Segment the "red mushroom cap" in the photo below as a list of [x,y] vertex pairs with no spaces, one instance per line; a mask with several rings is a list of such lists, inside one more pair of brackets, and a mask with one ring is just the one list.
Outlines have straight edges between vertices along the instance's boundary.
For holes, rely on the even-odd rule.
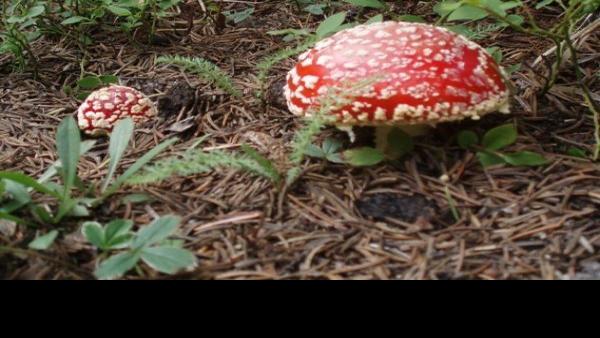
[[127,117],[131,117],[135,123],[140,122],[157,115],[157,110],[151,100],[142,93],[132,88],[123,86],[112,85],[92,92],[80,106],[77,113],[79,127],[87,134],[94,136],[105,135],[111,132],[116,122]]
[[461,36],[446,29],[426,24],[399,22],[383,22],[357,26],[340,32],[317,43],[314,48],[300,56],[298,64],[289,72],[284,90],[290,111],[297,115],[304,116],[317,107],[324,96],[331,88],[340,90],[340,86],[359,82],[369,78],[377,78],[357,95],[352,97],[352,103],[335,107],[329,112],[337,117],[337,125],[408,125],[458,120],[468,117],[478,120],[481,115],[498,110],[507,113],[509,92],[503,80],[501,69],[485,49]]

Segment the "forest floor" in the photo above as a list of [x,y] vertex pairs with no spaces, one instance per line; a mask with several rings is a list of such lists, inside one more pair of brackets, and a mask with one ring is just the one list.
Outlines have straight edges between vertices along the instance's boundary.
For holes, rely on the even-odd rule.
[[[568,70],[545,96],[539,97],[540,80],[525,66],[511,76],[515,87],[511,115],[491,114],[479,120],[439,125],[434,132],[416,140],[416,149],[399,163],[362,168],[307,159],[301,179],[281,195],[268,180],[228,168],[188,177],[174,177],[156,185],[124,187],[119,193],[93,212],[91,219],[104,222],[117,218],[133,219],[136,224],[148,224],[156,215],[175,214],[183,218],[181,237],[199,259],[197,269],[168,277],[144,268],[126,278],[253,279],[574,279],[593,274],[600,279],[600,166],[592,161],[567,155],[570,146],[591,151],[594,144],[594,125],[572,73]],[[159,118],[136,129],[135,140],[126,153],[123,169],[163,140],[176,135],[181,140],[158,158],[188,149],[200,136],[211,135],[200,145],[205,149],[235,149],[246,142],[276,163],[285,163],[291,140],[303,121],[288,112],[282,90],[283,79],[296,60],[291,58],[275,66],[269,74],[267,103],[257,100],[256,62],[291,44],[266,32],[277,29],[315,27],[320,19],[297,11],[291,2],[269,1],[256,3],[254,15],[239,24],[216,28],[214,24],[197,24],[188,32],[184,15],[160,31],[153,44],[133,43],[125,35],[97,33],[94,44],[84,52],[70,39],[43,39],[33,45],[40,66],[37,80],[30,72],[10,73],[7,58],[0,57],[0,170],[18,170],[37,178],[57,158],[54,140],[56,128],[64,116],[73,115],[81,102],[63,92],[63,86],[78,80],[83,59],[85,72],[117,75],[122,84],[140,89],[159,104]],[[91,279],[97,254],[82,237],[76,220],[61,225],[65,231],[48,252],[22,255],[0,254],[0,276],[7,279]],[[551,163],[542,167],[495,166],[484,170],[473,153],[457,146],[453,139],[459,130],[470,129],[481,133],[505,122],[515,122],[519,132],[518,142],[509,149],[541,152]],[[244,97],[234,98],[173,66],[154,64],[157,56],[174,54],[201,57],[212,61],[232,76]],[[553,45],[506,29],[477,42],[484,46],[500,46],[504,55],[503,64],[530,63]],[[581,66],[596,78],[588,79],[596,99],[600,99],[600,30],[591,34],[579,45]],[[100,181],[106,171],[107,139],[101,139],[83,159],[78,171],[84,181]],[[9,226],[5,221],[0,229],[0,245],[19,247],[35,238],[36,229]],[[422,2],[407,1],[395,9],[403,14],[430,14],[432,9]],[[152,197],[151,203],[121,203],[120,197],[133,193],[144,193]],[[332,136],[350,144],[345,133],[328,127],[318,138]],[[454,200],[461,217],[454,219],[448,202]],[[245,9],[243,2],[231,3],[228,9]]]

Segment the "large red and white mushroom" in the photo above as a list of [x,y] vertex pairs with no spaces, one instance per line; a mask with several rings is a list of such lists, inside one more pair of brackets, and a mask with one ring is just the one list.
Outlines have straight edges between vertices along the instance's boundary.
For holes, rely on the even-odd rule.
[[503,80],[502,71],[490,54],[479,45],[447,29],[426,24],[389,21],[358,26],[342,31],[317,43],[314,48],[301,55],[297,64],[288,74],[284,91],[290,111],[295,115],[306,116],[315,111],[330,90],[339,90],[370,78],[374,79],[352,97],[351,103],[333,107],[329,112],[335,119],[335,124],[343,129],[353,126],[403,127],[425,125],[434,125],[440,122],[460,120],[468,117],[478,120],[482,115],[496,111],[509,113],[509,91]]
[[87,134],[93,136],[107,135],[111,132],[117,121],[130,116],[135,123],[139,123],[157,115],[157,109],[151,100],[138,90],[128,87],[117,85],[112,85],[97,90],[91,93],[80,106],[77,113],[78,123],[79,127]]

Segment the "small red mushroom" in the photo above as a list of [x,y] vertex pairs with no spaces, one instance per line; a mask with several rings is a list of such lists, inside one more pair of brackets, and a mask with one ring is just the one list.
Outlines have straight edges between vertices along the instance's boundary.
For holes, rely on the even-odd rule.
[[107,135],[111,132],[116,122],[127,117],[131,117],[134,123],[138,123],[157,115],[157,111],[151,100],[138,90],[128,87],[116,85],[112,85],[97,90],[91,93],[80,106],[77,113],[79,127],[87,134],[93,136]]
[[346,129],[354,125],[399,127],[421,125],[434,125],[439,122],[459,120],[466,118],[478,119],[483,115],[494,111],[509,112],[509,91],[503,80],[502,71],[488,52],[476,43],[446,29],[427,24],[399,22],[380,22],[347,29],[317,43],[314,48],[301,55],[299,61],[287,75],[287,83],[284,89],[289,109],[294,115],[305,116],[317,109],[324,96],[332,89],[338,90],[345,86],[371,78],[377,79],[361,90],[359,95],[353,96],[351,104],[334,107],[328,112],[335,117],[335,124]]

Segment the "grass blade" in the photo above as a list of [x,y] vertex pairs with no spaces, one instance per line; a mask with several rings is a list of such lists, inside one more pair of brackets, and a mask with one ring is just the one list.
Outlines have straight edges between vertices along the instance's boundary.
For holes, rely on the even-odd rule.
[[108,172],[101,190],[103,192],[106,190],[126,149],[133,134],[134,124],[132,118],[127,118],[120,121],[116,124],[114,129],[110,138],[109,151],[109,157],[110,159]]
[[177,142],[178,138],[173,138],[163,142],[152,149],[140,158],[129,168],[106,190],[102,196],[97,202],[102,200],[113,193],[128,179],[156,156],[163,151],[168,147]]
[[22,219],[4,212],[0,212],[0,219],[2,219],[10,221],[21,224],[29,225],[29,222],[26,221]]
[[[57,160],[51,165],[37,181],[39,182],[37,183],[43,183],[47,181],[55,175],[57,174],[57,167],[61,165],[61,164],[60,160]],[[82,142],[81,141],[80,150],[80,156],[82,156],[88,152],[96,143],[96,141],[94,140],[87,140]]]
[[0,171],[0,179],[5,179],[13,181],[25,186],[29,187],[41,193],[47,194],[60,199],[62,196],[58,193],[46,187],[38,182],[34,179],[22,173],[14,172]]
[[65,196],[68,196],[69,191],[73,187],[77,173],[77,166],[79,159],[81,139],[79,129],[75,121],[72,117],[68,117],[61,122],[58,128],[56,137],[57,151],[62,164],[62,170],[61,172],[63,176]]

